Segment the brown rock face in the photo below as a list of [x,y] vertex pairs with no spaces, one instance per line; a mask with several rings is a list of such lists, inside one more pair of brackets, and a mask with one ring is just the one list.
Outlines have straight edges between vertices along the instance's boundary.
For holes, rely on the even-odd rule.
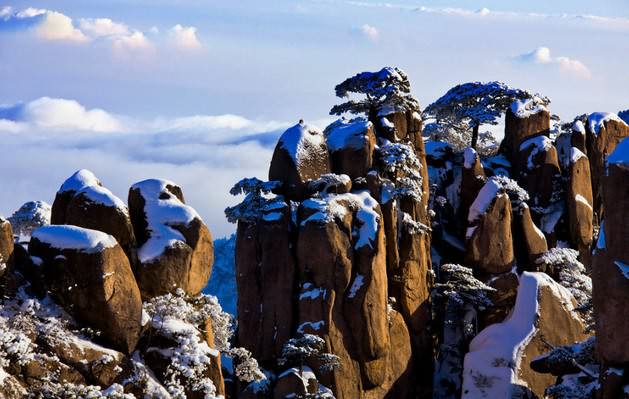
[[331,170],[327,144],[323,133],[312,127],[300,123],[288,129],[280,138],[274,152],[269,171],[269,180],[275,180],[283,183],[282,191],[288,198],[303,199],[308,192],[307,182],[316,179],[321,175],[329,173]]
[[587,155],[590,163],[590,167],[592,182],[592,190],[594,199],[593,203],[593,207],[596,220],[598,222],[603,218],[602,193],[602,189],[601,180],[605,173],[605,161],[607,156],[613,152],[617,144],[624,138],[629,136],[629,126],[613,115],[602,113],[592,113],[588,118],[586,125],[586,141]]
[[629,146],[629,142],[626,138],[608,159],[608,174],[602,177],[603,193],[603,206],[605,210],[605,219],[602,225],[599,240],[593,258],[592,274],[593,286],[593,300],[595,308],[597,335],[597,350],[602,363],[608,365],[621,365],[629,362],[629,347],[626,343],[626,338],[629,333],[629,319],[626,315],[629,298],[629,225],[629,167],[629,152],[625,149]]
[[511,205],[508,195],[504,194],[498,194],[487,209],[486,213],[480,217],[477,226],[473,227],[468,227],[468,232],[467,251],[466,256],[469,262],[476,267],[479,272],[484,273],[497,274],[506,272],[510,270],[514,261],[514,255],[511,225],[512,216]]
[[510,107],[505,114],[505,136],[500,146],[500,152],[504,153],[512,162],[516,166],[514,161],[518,159],[518,155],[520,151],[520,144],[525,140],[532,136],[549,134],[550,126],[550,113],[546,111],[535,113],[527,117],[519,117],[514,114]]
[[[225,386],[225,382],[223,377],[221,365],[221,359],[220,355],[216,356],[212,356],[212,360],[209,367],[208,373],[210,378],[213,382],[216,388],[216,396],[221,395],[225,396],[226,392]],[[205,339],[209,347],[213,349],[215,348],[214,339],[215,339],[214,332],[214,328],[211,319],[207,319],[205,325]]]
[[486,180],[486,176],[477,153],[472,148],[466,148],[464,153],[465,159],[463,168],[461,174],[460,201],[459,212],[459,220],[463,221],[463,229],[465,229],[465,221],[466,221],[469,208],[476,198],[481,189],[484,185]]
[[12,230],[11,225],[7,220],[0,218],[0,278],[4,275],[6,269],[12,261],[14,249],[14,245],[13,234]]
[[588,159],[582,152],[573,147],[572,152],[571,161],[568,172],[569,182],[567,193],[567,203],[570,231],[570,237],[572,242],[579,251],[582,260],[584,264],[590,264],[590,257],[593,232],[593,199],[591,182],[590,167]]
[[[290,236],[289,232],[290,214],[289,208],[286,204],[283,209],[278,209],[266,215],[257,223],[239,222],[237,231],[236,252],[236,279],[239,291],[238,302],[238,334],[239,344],[251,351],[255,358],[264,365],[271,362],[279,356],[284,344],[291,336],[293,321],[293,288],[295,272],[295,263],[294,256],[290,248]],[[273,334],[263,333],[251,334],[252,331],[265,332],[273,330]]]
[[140,293],[127,258],[113,237],[101,232],[72,226],[52,226],[39,227],[34,233],[29,246],[30,255],[42,258],[44,274],[50,291],[69,313],[79,321],[101,331],[104,337],[116,348],[126,353],[132,352],[139,338],[142,307]]
[[108,190],[102,186],[101,182],[90,171],[83,169],[78,171],[65,181],[57,193],[52,207],[51,218],[51,224],[68,224],[104,232],[114,237],[125,251],[128,257],[133,261],[135,254],[135,238],[127,206],[117,197]]
[[537,258],[548,250],[547,241],[542,231],[536,226],[531,217],[531,213],[528,205],[524,204],[513,214],[513,232],[515,252],[518,257],[518,265],[532,271],[535,267],[535,262]]
[[132,185],[129,194],[129,207],[131,218],[139,246],[138,251],[139,264],[134,271],[144,299],[175,291],[178,288],[182,288],[188,295],[197,295],[205,286],[210,276],[213,262],[213,244],[212,237],[208,229],[194,209],[184,204],[182,190],[173,183],[164,180],[150,179]]
[[550,203],[552,195],[555,190],[555,186],[560,176],[560,169],[557,151],[550,139],[545,136],[535,136],[524,140],[520,146],[519,160],[516,165],[516,170],[519,170],[518,180],[521,186],[527,190],[531,198],[531,203],[535,205],[546,206]]
[[360,118],[355,120],[349,121],[341,119],[328,126],[324,132],[326,136],[328,148],[330,153],[332,171],[337,174],[345,174],[353,179],[366,176],[373,163],[374,153],[376,138],[372,124],[364,119]]

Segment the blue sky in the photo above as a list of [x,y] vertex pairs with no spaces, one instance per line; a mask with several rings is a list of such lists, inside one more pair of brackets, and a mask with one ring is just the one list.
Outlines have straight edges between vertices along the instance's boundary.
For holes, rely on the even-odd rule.
[[330,121],[328,111],[335,102],[333,85],[358,72],[393,65],[403,68],[411,79],[414,93],[425,106],[452,86],[468,80],[498,80],[547,95],[552,99],[551,110],[567,120],[580,113],[629,109],[629,79],[626,73],[629,62],[629,3],[625,1],[399,1],[388,3],[373,1],[160,1],[49,1],[0,2],[0,114],[0,141],[7,155],[0,159],[0,182],[15,191],[0,198],[0,213],[9,214],[29,198],[51,201],[62,180],[81,167],[92,169],[108,187],[124,199],[128,186],[137,179],[160,176],[181,183],[191,204],[197,208],[218,236],[234,229],[225,222],[221,210],[232,201],[226,191],[239,176],[265,176],[275,137],[301,117],[323,126]]

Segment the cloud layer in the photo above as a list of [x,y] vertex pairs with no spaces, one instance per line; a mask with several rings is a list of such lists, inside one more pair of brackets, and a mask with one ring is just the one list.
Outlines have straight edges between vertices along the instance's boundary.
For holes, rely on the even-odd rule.
[[32,101],[0,107],[0,138],[3,144],[3,155],[0,161],[0,179],[5,187],[12,187],[11,195],[0,196],[0,214],[9,215],[25,201],[39,199],[51,202],[61,183],[77,169],[86,168],[94,171],[109,188],[122,198],[126,198],[128,187],[136,181],[152,177],[167,178],[183,186],[187,201],[198,210],[215,235],[220,236],[230,233],[235,228],[227,223],[223,215],[223,209],[236,201],[228,192],[232,185],[241,178],[255,176],[264,180],[276,140],[289,124],[275,121],[254,121],[238,115],[196,115],[183,117],[146,120],[113,114],[101,109],[90,109],[73,100],[43,97]]
[[[38,39],[46,41],[56,41],[81,44],[85,44],[99,40],[107,40],[111,42],[113,49],[117,51],[126,50],[130,51],[151,50],[156,45],[162,42],[181,50],[197,50],[203,47],[197,35],[197,28],[192,26],[184,26],[177,24],[168,30],[168,34],[158,43],[153,43],[142,30],[129,28],[126,24],[102,17],[96,18],[82,18],[75,22],[72,18],[58,11],[30,7],[19,11],[7,6],[0,9],[0,31],[5,30],[34,35]],[[159,34],[159,30],[156,26],[149,30],[154,36]]]
[[558,68],[561,73],[583,79],[590,79],[592,76],[591,72],[587,66],[582,62],[578,60],[563,56],[555,57],[551,56],[551,50],[547,47],[538,47],[538,48],[530,52],[519,55],[516,59],[517,63],[528,64],[534,64],[554,66]]

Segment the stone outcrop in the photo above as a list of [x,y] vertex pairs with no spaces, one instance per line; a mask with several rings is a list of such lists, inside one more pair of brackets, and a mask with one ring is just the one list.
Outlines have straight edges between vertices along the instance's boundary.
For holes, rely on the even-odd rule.
[[[283,202],[264,214],[258,222],[240,222],[237,229],[236,250],[236,280],[239,288],[238,309],[238,320],[239,324],[238,337],[239,344],[251,351],[261,364],[267,364],[280,355],[283,345],[291,335],[293,327],[294,304],[292,303],[294,295],[295,263],[294,255],[291,249],[290,220],[290,208]],[[252,334],[251,331],[273,331],[273,334]]]
[[[505,135],[500,147],[500,152],[506,155],[508,159],[514,160],[518,159],[521,143],[532,136],[547,135],[550,130],[550,112],[543,105],[537,104],[532,100],[515,101],[507,110],[505,118]],[[519,164],[513,164],[515,171],[519,171]]]
[[508,397],[532,395],[543,397],[545,388],[555,382],[555,376],[537,373],[530,368],[530,360],[548,351],[548,345],[557,346],[569,344],[586,338],[585,327],[582,320],[575,314],[576,303],[570,293],[544,273],[534,273],[524,272],[521,276],[514,310],[504,322],[491,325],[477,335],[470,344],[470,349],[465,358],[463,392],[462,398],[467,399],[478,398],[488,394],[497,397]]
[[374,153],[376,142],[376,138],[374,131],[373,124],[362,118],[358,118],[351,121],[340,119],[328,126],[324,131],[330,156],[332,172],[339,175],[345,174],[353,179],[366,176],[374,161]]
[[597,337],[597,349],[601,362],[609,367],[629,363],[629,348],[626,344],[626,339],[629,334],[629,319],[626,315],[629,298],[629,211],[629,143],[629,139],[624,139],[608,158],[607,174],[602,177],[602,205],[605,210],[605,218],[602,224],[593,258],[592,274],[593,286],[593,300],[595,309]]
[[324,134],[317,129],[300,122],[283,133],[275,147],[269,171],[269,181],[279,181],[283,183],[282,192],[289,198],[302,199],[307,196],[308,191],[307,182],[316,179],[320,176],[331,172],[330,157]]
[[181,188],[168,180],[150,179],[135,183],[129,190],[129,210],[138,246],[138,264],[134,270],[143,298],[148,298],[174,291],[179,287],[190,295],[198,294],[205,286],[211,273],[213,261],[213,246],[211,233],[193,208],[185,204]]
[[42,227],[34,231],[29,247],[29,253],[41,261],[47,287],[57,301],[61,304],[78,320],[102,332],[104,338],[116,348],[126,353],[132,352],[139,338],[142,307],[139,290],[133,275],[129,262],[122,249],[113,237],[104,233],[74,226],[51,226]]
[[561,173],[557,151],[551,140],[547,137],[543,135],[538,135],[524,140],[519,147],[518,161],[517,163],[519,172],[518,176],[518,180],[521,186],[528,191],[531,198],[531,205],[547,207],[550,203]]
[[68,178],[62,185],[55,196],[51,212],[51,223],[58,225],[68,224],[104,232],[114,237],[118,242],[133,263],[135,256],[135,238],[127,206],[109,190],[105,188],[93,173],[85,169],[81,169]]
[[514,253],[512,235],[512,211],[509,197],[495,181],[490,179],[483,187],[475,200],[471,205],[468,217],[469,226],[466,233],[467,243],[467,250],[466,254],[468,262],[475,267],[479,273],[496,274],[507,272],[511,269],[515,258]]
[[464,161],[461,173],[460,198],[458,219],[463,222],[462,225],[462,232],[465,230],[468,211],[484,185],[486,181],[486,176],[480,161],[480,158],[475,150],[471,148],[466,148],[464,151]]
[[30,201],[25,203],[8,218],[8,220],[11,224],[15,235],[29,237],[32,231],[33,230],[44,225],[50,224],[51,212],[51,206],[47,203],[43,201]]
[[14,245],[13,238],[13,233],[11,225],[8,221],[0,217],[0,278],[3,276],[6,270],[11,264],[13,260]]
[[585,154],[575,147],[571,147],[570,162],[568,170],[568,184],[566,196],[567,207],[568,211],[570,240],[579,251],[583,263],[590,264],[590,257],[593,232],[593,198],[589,160]]
[[536,225],[533,221],[531,216],[531,212],[527,204],[523,203],[513,214],[513,236],[514,248],[518,263],[521,268],[533,271],[536,259],[548,250],[547,242],[543,233]]
[[614,150],[616,146],[620,141],[629,136],[629,126],[615,114],[601,112],[597,112],[589,115],[585,124],[586,132],[586,154],[589,158],[592,183],[592,190],[594,199],[593,206],[596,221],[598,222],[603,218],[602,189],[601,180],[605,173],[605,160]]

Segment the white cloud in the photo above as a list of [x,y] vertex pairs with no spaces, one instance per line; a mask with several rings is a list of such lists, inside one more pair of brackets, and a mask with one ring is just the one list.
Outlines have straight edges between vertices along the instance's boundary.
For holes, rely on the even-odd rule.
[[363,34],[370,40],[373,41],[377,41],[379,38],[380,34],[379,30],[375,27],[367,24],[364,24],[360,29]]
[[564,56],[554,57],[551,54],[551,50],[547,47],[539,47],[531,52],[520,55],[515,58],[517,62],[525,64],[531,64],[552,65],[557,66],[560,72],[575,77],[583,79],[590,79],[592,75],[590,71],[585,64],[578,60],[569,58]]
[[81,43],[89,41],[89,38],[83,34],[83,32],[75,27],[71,18],[57,11],[45,10],[30,8],[16,14],[18,18],[33,19],[37,19],[40,21],[34,25],[32,29],[39,38],[46,40],[53,40],[77,42]]
[[135,31],[132,33],[127,35],[121,36],[117,36],[113,38],[113,45],[114,49],[119,51],[134,50],[149,50],[153,48],[151,41],[149,41],[143,33],[139,31]]
[[9,106],[0,107],[0,131],[4,129],[16,131],[15,126],[20,126],[20,130],[26,130],[28,125],[50,129],[79,129],[84,131],[105,132],[123,131],[124,127],[118,118],[100,109],[93,109],[89,110],[74,100],[61,99],[57,98],[42,97],[36,100],[26,103],[22,103]]
[[115,36],[125,36],[131,34],[128,26],[122,23],[115,22],[108,18],[86,18],[79,20],[79,27],[84,33],[92,37]]
[[177,24],[168,31],[169,38],[172,44],[177,47],[181,49],[188,50],[196,50],[201,48],[202,46],[201,42],[198,39],[196,33],[198,28],[191,26],[184,26]]

